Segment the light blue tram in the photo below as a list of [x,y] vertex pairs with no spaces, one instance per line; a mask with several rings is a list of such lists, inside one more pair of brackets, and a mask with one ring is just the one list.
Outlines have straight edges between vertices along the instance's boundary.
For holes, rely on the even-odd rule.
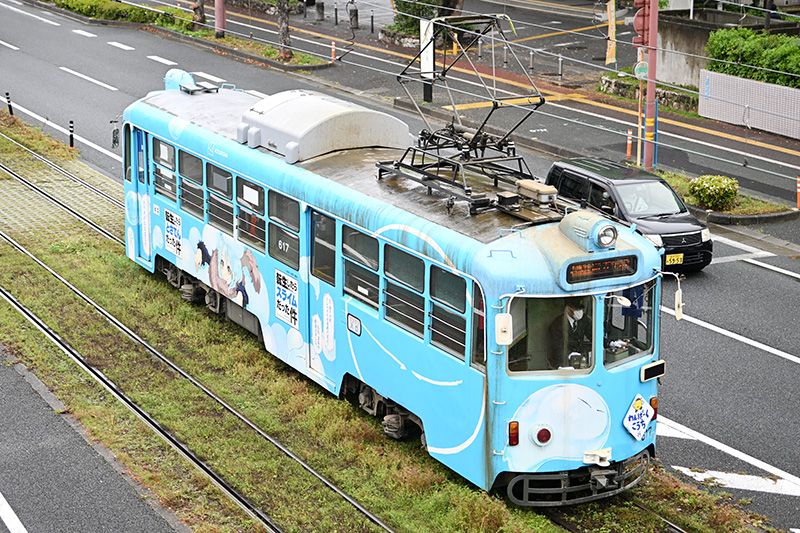
[[203,303],[261,337],[267,350],[332,393],[353,398],[365,410],[382,418],[384,431],[395,439],[418,433],[428,453],[482,489],[506,486],[509,499],[520,505],[556,505],[586,501],[614,494],[640,481],[654,452],[658,378],[665,370],[659,355],[660,258],[656,249],[633,230],[578,208],[565,214],[548,189],[534,180],[520,180],[511,192],[491,182],[468,189],[477,198],[479,189],[498,198],[471,210],[422,182],[376,171],[376,162],[395,161],[412,142],[406,124],[388,115],[311,91],[289,91],[265,97],[234,89],[202,87],[186,72],[169,71],[165,90],[151,93],[124,110],[124,151],[127,255],[145,269],[164,272],[186,299]]

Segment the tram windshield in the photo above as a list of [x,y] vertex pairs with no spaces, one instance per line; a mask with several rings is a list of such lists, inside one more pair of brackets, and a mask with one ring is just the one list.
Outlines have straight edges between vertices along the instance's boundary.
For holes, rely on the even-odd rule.
[[[654,296],[655,280],[638,286],[610,293],[603,297],[585,296],[558,298],[513,298],[511,305],[513,332],[512,342],[508,347],[508,369],[510,373],[541,371],[556,371],[589,372],[595,365],[595,346],[601,339],[595,339],[594,331],[597,322],[602,322],[602,344],[603,364],[607,367],[617,366],[626,360],[653,353],[654,345]],[[595,303],[599,298],[602,302],[603,316],[596,316]]]

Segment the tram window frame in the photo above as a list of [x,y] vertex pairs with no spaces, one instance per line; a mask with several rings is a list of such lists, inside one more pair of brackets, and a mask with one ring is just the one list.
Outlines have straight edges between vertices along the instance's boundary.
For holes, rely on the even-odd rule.
[[425,289],[425,264],[423,259],[406,252],[394,246],[388,244],[384,246],[384,273],[386,277],[401,283],[409,287],[419,293],[423,293]]
[[234,233],[234,204],[213,192],[209,191],[206,213],[208,214],[208,223],[233,237]]
[[317,211],[312,211],[312,226],[314,234],[311,244],[311,271],[312,275],[321,280],[335,286],[336,270],[336,266],[337,260],[336,256],[338,243],[337,240],[336,219]]
[[277,222],[298,233],[300,229],[300,209],[299,202],[273,190],[268,190],[268,211],[270,220]]
[[206,168],[207,184],[209,191],[213,191],[222,196],[228,200],[232,200],[232,191],[233,177],[232,173],[207,161]]
[[465,360],[467,333],[467,321],[465,317],[447,306],[433,302],[430,315],[431,344],[462,360]]
[[152,157],[154,162],[168,170],[174,171],[176,170],[175,163],[175,147],[172,145],[154,137],[152,141],[153,143]]
[[426,304],[425,297],[415,292],[404,285],[387,280],[383,302],[386,320],[419,337],[424,339],[425,329],[425,309]]
[[182,180],[180,188],[180,204],[182,209],[188,213],[193,214],[201,220],[205,221],[205,192],[202,186],[197,185],[188,180]]
[[158,164],[154,164],[154,169],[153,173],[154,177],[154,187],[155,193],[173,201],[174,203],[177,199],[177,179],[175,173],[171,171],[162,169]]
[[344,275],[343,292],[377,310],[379,306],[380,286],[380,277],[377,272],[379,261],[380,247],[377,239],[351,226],[342,225],[341,235],[342,245],[342,254],[344,265]]
[[133,151],[131,148],[131,143],[133,142],[134,138],[130,124],[126,123],[123,128],[123,137],[124,141],[123,146],[123,165],[124,179],[130,183],[132,180],[132,155]]
[[[619,366],[630,360],[642,357],[651,357],[654,351],[656,342],[654,336],[654,332],[658,318],[658,312],[653,306],[657,285],[654,279],[637,286],[625,289],[620,292],[613,292],[606,296],[604,306],[603,325],[604,341],[603,360],[606,368],[611,369]],[[632,321],[625,318],[626,314],[630,316],[638,311],[649,313],[643,325],[642,319],[636,318]],[[628,308],[623,308],[619,301],[613,295],[622,296],[630,300],[632,305]],[[624,346],[613,347],[610,342],[625,339]],[[638,336],[642,326],[646,334],[644,340]],[[635,335],[631,336],[631,326],[635,326]],[[642,287],[642,292],[637,295],[636,290]]]
[[[594,358],[595,334],[595,322],[602,318],[595,315],[595,297],[588,295],[577,297],[514,297],[509,310],[513,318],[512,342],[507,348],[507,372],[511,375],[545,372],[565,372],[586,374],[591,372],[597,363]],[[555,335],[559,319],[564,320],[567,303],[576,298],[583,298],[584,316],[588,323],[584,330],[590,338],[582,343],[581,354],[585,351],[586,362],[580,359],[578,367],[568,366],[569,358],[568,348],[564,349],[568,332],[561,331],[562,346],[557,357],[553,352],[559,336]],[[552,359],[557,361],[557,366],[551,364]]]
[[430,291],[432,299],[448,306],[463,314],[466,309],[466,280],[462,277],[447,270],[435,265],[431,265],[431,284]]
[[281,262],[295,271],[299,269],[300,260],[299,245],[299,236],[277,224],[271,222],[268,226],[268,252],[271,257]]
[[178,172],[181,178],[188,180],[198,185],[203,186],[204,184],[204,175],[203,171],[204,167],[202,159],[179,148],[178,153]]
[[379,244],[377,239],[357,229],[347,226],[342,226],[342,252],[345,257],[354,261],[374,271],[378,271],[379,261]]
[[265,194],[264,187],[244,178],[237,176],[236,182],[237,198],[237,203],[251,211],[263,216],[265,212],[265,204],[264,200]]
[[239,206],[236,220],[237,238],[243,243],[263,253],[266,251],[266,245],[267,231],[265,219],[246,209]]
[[487,361],[486,353],[485,302],[479,286],[476,282],[473,282],[472,327],[472,341],[471,366],[485,373]]

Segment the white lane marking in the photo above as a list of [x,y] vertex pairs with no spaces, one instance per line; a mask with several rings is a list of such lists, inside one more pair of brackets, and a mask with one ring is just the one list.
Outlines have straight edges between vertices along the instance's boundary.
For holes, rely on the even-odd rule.
[[192,73],[196,76],[197,76],[201,77],[216,83],[224,83],[226,80],[217,77],[203,72],[198,71]]
[[800,280],[800,274],[771,265],[750,259],[742,259],[746,262],[754,265],[769,270]]
[[[39,126],[42,127],[48,125],[54,129],[66,135],[69,133],[67,129],[51,122],[45,117],[43,117],[15,103],[13,106],[15,112],[21,112],[39,122]],[[120,163],[122,163],[122,157],[92,142],[85,138],[78,135],[74,135],[74,139],[91,148],[115,160]]]
[[759,476],[723,472],[710,470],[701,472],[695,471],[685,467],[672,465],[671,467],[700,482],[709,481],[716,483],[724,487],[728,488],[771,493],[792,496],[800,496],[800,486],[793,484],[782,479],[775,479]]
[[714,257],[713,264],[720,264],[738,261],[747,261],[751,259],[767,257],[772,257],[776,254],[770,252],[764,251],[752,246],[720,236],[716,236],[712,234],[712,241],[739,249],[744,250],[747,254],[740,254],[722,257]]
[[726,245],[740,249],[752,254],[765,253],[760,249],[759,248],[724,237],[712,234],[712,240]]
[[[735,333],[701,320],[684,314],[682,319],[746,344],[785,359],[794,363],[800,364],[800,357],[788,353]],[[662,305],[661,310],[666,313],[674,316],[675,311]]]
[[267,98],[265,97],[269,96],[256,90],[245,90],[244,92],[260,98]]
[[75,71],[70,69],[66,67],[59,67],[61,70],[81,78],[85,80],[105,88],[112,91],[117,91],[118,89],[112,86],[106,84],[88,76]]
[[4,7],[8,9],[17,13],[25,15],[46,23],[56,26],[60,26],[60,24],[50,20],[44,18],[14,7],[8,5],[0,2],[0,7]]
[[91,33],[83,30],[72,30],[72,32],[89,38],[97,37],[97,35]]
[[135,50],[135,48],[118,42],[113,41],[109,42],[106,43],[114,47],[127,51]]
[[668,426],[672,426],[672,429],[680,432],[695,440],[699,441],[733,457],[780,478],[800,490],[800,478],[776,467],[762,461],[702,434],[667,418],[660,414],[658,415],[658,425],[663,424]]
[[22,524],[16,514],[0,492],[0,518],[8,529],[10,533],[27,533],[26,529]]
[[149,60],[150,59],[168,66],[173,66],[178,64],[174,62],[160,57],[159,56],[151,55],[152,56],[147,56]]
[[0,40],[0,45],[1,45],[16,51],[20,49],[19,48],[10,44]]

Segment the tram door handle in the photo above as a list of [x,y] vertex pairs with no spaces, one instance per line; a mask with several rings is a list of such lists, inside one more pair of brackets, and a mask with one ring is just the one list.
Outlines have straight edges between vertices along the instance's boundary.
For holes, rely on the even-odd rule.
[[511,344],[513,340],[513,324],[512,315],[509,313],[501,313],[496,315],[495,321],[496,343],[502,346],[507,346]]

